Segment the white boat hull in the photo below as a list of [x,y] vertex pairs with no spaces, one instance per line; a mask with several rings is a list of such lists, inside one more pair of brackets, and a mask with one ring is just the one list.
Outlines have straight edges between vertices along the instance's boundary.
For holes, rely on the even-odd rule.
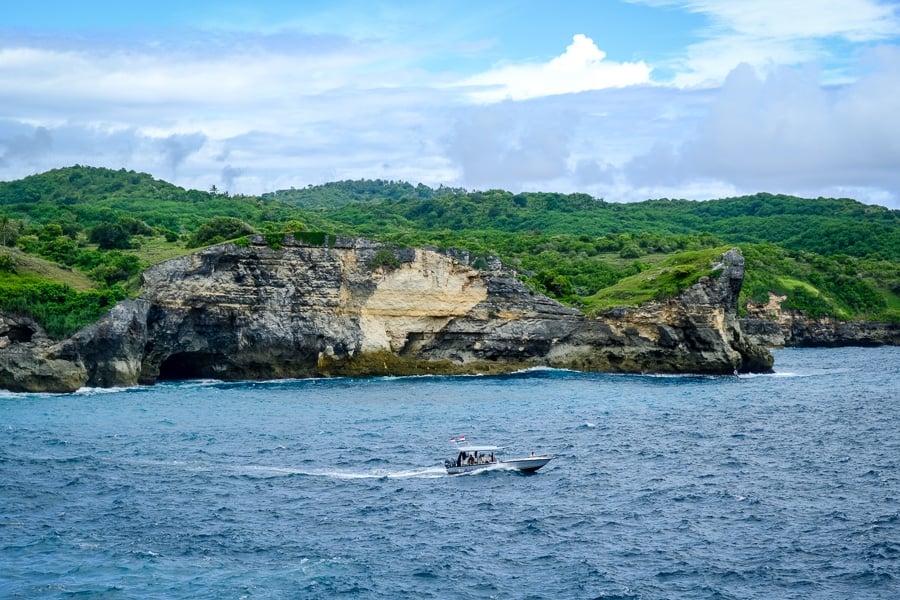
[[484,470],[511,470],[525,472],[534,472],[544,466],[554,458],[554,455],[545,455],[543,456],[535,456],[524,458],[519,458],[500,460],[490,463],[467,465],[457,465],[449,461],[445,464],[448,474],[452,475]]
[[553,454],[543,456],[535,456],[524,458],[506,459],[500,462],[501,468],[507,469],[511,469],[528,472],[533,472],[541,468],[554,458]]

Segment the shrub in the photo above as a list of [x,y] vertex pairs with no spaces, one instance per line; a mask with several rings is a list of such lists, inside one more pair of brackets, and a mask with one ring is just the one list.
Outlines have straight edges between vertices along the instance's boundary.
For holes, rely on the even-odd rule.
[[281,249],[283,246],[285,234],[282,232],[269,232],[263,235],[266,240],[269,247],[273,249]]
[[796,286],[790,290],[787,301],[783,304],[787,308],[804,311],[807,315],[813,318],[819,318],[833,314],[834,310],[830,303],[819,294],[812,292],[802,286]]
[[26,253],[32,254],[36,254],[40,246],[40,242],[37,236],[28,234],[30,235],[23,235],[17,238],[16,245],[19,249]]
[[383,268],[387,270],[391,270],[399,267],[400,263],[399,259],[397,258],[393,249],[388,247],[381,247],[376,252],[373,258],[369,263],[370,269],[374,270],[378,268]]
[[638,258],[644,255],[643,251],[639,248],[637,244],[630,242],[623,247],[619,253],[620,258],[633,259]]
[[59,236],[43,243],[39,249],[40,255],[61,264],[71,265],[75,263],[79,254],[79,250],[73,240],[65,236]]
[[15,262],[12,257],[6,254],[2,254],[0,257],[0,272],[16,273],[16,266]]
[[253,233],[254,231],[252,227],[239,219],[232,217],[216,217],[203,223],[189,239],[187,245],[191,248],[212,244],[214,239],[221,241],[233,239]]
[[131,248],[131,234],[123,227],[117,223],[104,222],[92,228],[89,234],[89,239],[92,243],[96,243],[100,249],[106,250],[115,249],[126,249]]
[[142,221],[128,216],[119,218],[118,225],[131,235],[141,235],[152,236],[153,232],[152,228]]
[[124,290],[117,286],[103,291],[78,292],[66,285],[53,283],[13,279],[0,286],[0,308],[7,312],[29,315],[43,327],[52,338],[61,339],[70,335],[80,328],[95,321],[107,310],[118,301],[126,297]]
[[296,234],[308,230],[305,224],[297,220],[291,220],[286,223],[284,229],[285,233],[292,233]]

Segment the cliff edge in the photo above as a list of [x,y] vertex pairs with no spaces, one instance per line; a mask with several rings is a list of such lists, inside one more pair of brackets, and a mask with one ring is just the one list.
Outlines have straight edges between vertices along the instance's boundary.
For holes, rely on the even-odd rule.
[[615,309],[594,319],[530,290],[499,264],[487,272],[470,267],[462,254],[455,258],[429,249],[394,250],[366,240],[339,238],[329,245],[313,246],[286,239],[284,248],[272,249],[260,241],[247,247],[222,244],[154,266],[144,273],[141,297],[120,303],[103,318],[60,343],[48,340],[32,321],[0,316],[0,387],[15,391],[72,391],[83,386],[124,386],[170,379],[211,378],[234,380],[350,375],[499,373],[537,366],[608,372],[730,374],[736,372],[769,372],[772,365],[772,354],[743,335],[737,317],[737,300],[743,278],[743,259],[738,250],[728,250],[714,267],[719,277],[707,277],[674,298],[633,309]]
[[770,293],[768,303],[748,306],[747,314],[740,317],[739,321],[743,332],[754,344],[772,347],[826,347],[900,345],[900,324],[888,322],[870,321],[846,321],[829,317],[813,318],[800,311],[783,308],[782,303],[788,298]]

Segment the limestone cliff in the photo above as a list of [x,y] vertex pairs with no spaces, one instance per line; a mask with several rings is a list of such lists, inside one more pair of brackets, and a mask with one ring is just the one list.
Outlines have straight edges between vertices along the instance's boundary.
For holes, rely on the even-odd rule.
[[0,313],[0,388],[16,392],[68,392],[73,391],[85,385],[89,379],[82,363],[57,355],[58,346],[44,332],[36,322],[29,318],[8,316]]
[[755,344],[771,347],[793,346],[802,347],[872,346],[889,345],[900,345],[900,325],[895,323],[866,321],[845,321],[828,317],[812,318],[800,311],[787,309],[781,305],[788,297],[770,294],[769,303],[749,307],[746,315],[739,319],[743,331]]
[[340,238],[329,245],[306,245],[287,239],[284,247],[276,250],[261,243],[243,248],[224,243],[153,267],[144,272],[141,298],[118,304],[103,320],[54,345],[40,339],[5,343],[18,352],[0,354],[0,386],[8,389],[64,391],[82,386],[108,386],[202,377],[232,380],[322,376],[433,373],[497,373],[538,365],[596,371],[664,373],[725,373],[771,370],[772,355],[744,339],[736,318],[737,298],[743,276],[743,258],[735,249],[725,254],[717,267],[721,277],[705,278],[676,298],[635,309],[618,309],[593,320],[527,288],[497,263],[491,271],[479,271],[466,264],[465,256],[452,257],[429,249],[392,250],[391,260],[384,260],[387,248],[364,240]]

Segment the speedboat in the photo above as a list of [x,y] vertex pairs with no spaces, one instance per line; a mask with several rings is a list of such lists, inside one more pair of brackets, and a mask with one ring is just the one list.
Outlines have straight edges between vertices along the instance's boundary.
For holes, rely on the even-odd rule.
[[465,446],[457,446],[458,455],[453,459],[446,459],[444,464],[449,474],[460,474],[474,471],[490,469],[495,470],[512,470],[530,473],[536,471],[553,459],[556,455],[536,455],[532,452],[530,457],[502,459],[497,454],[504,449],[498,446],[480,445],[467,445]]

